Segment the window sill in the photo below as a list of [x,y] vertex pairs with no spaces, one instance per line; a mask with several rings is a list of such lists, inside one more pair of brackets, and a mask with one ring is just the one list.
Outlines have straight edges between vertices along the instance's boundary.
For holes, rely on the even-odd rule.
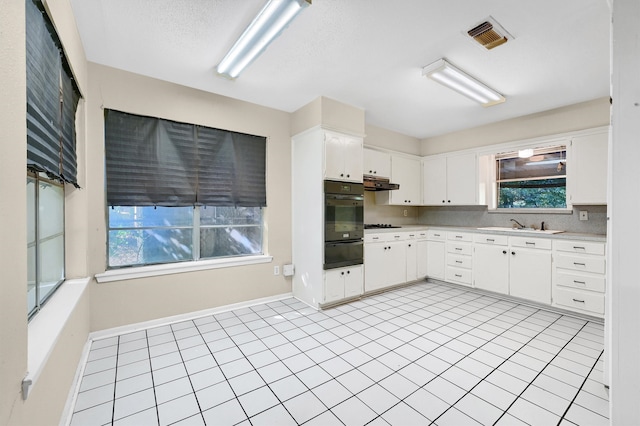
[[505,209],[488,209],[488,213],[509,214],[513,215],[514,214],[573,214],[573,209],[558,209],[548,208],[530,209],[532,208],[512,209],[507,208]]
[[149,277],[214,269],[229,267],[242,266],[265,263],[270,263],[274,257],[267,255],[259,255],[255,256],[238,257],[221,259],[213,259],[166,264],[155,265],[109,270],[103,273],[94,275],[98,283],[103,283]]
[[23,399],[27,399],[30,387],[35,385],[47,362],[68,320],[74,311],[77,304],[88,287],[90,278],[66,280],[55,293],[39,313],[35,315],[28,325],[28,373],[23,381]]

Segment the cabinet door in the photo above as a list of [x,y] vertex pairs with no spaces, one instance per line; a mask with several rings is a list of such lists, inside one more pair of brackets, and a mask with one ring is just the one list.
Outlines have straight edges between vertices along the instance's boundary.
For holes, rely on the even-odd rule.
[[417,266],[417,279],[421,279],[427,277],[427,251],[428,253],[427,245],[427,241],[419,241],[416,243],[417,247],[417,254],[416,258]]
[[399,190],[390,191],[390,198],[391,204],[406,205],[417,205],[421,204],[421,171],[420,160],[416,159],[391,155],[391,181],[400,185]]
[[425,158],[422,163],[423,169],[423,203],[426,205],[441,205],[446,204],[447,196],[447,178],[446,174],[447,166],[445,157],[439,157],[437,158]]
[[568,170],[568,177],[570,189],[570,202],[574,204],[606,204],[607,200],[607,167],[608,145],[608,133],[599,134],[576,137],[572,139],[570,163]]
[[343,151],[343,136],[336,134],[327,132],[325,135],[324,147],[325,155],[325,179],[342,180],[344,179],[344,158],[342,153]]
[[516,248],[511,248],[509,258],[510,269],[509,282],[509,289],[512,296],[518,297],[541,303],[551,304],[551,278],[552,274],[551,263],[551,252],[540,250],[531,250]]
[[431,278],[443,280],[445,273],[445,243],[441,241],[427,241],[427,276]]
[[363,140],[360,138],[349,136],[344,136],[343,139],[342,155],[344,167],[343,175],[344,174],[343,179],[349,181],[362,182],[363,178]]
[[388,243],[385,242],[381,243],[370,243],[364,245],[364,262],[365,266],[364,277],[364,287],[366,292],[380,289],[386,287],[386,278],[388,265],[386,264],[387,260],[387,251]]
[[406,282],[417,280],[418,276],[417,271],[417,241],[411,240],[406,242]]
[[458,155],[447,157],[447,169],[446,174],[447,178],[447,204],[458,205],[473,205],[477,204],[477,163],[475,154],[468,154],[464,155]]
[[508,247],[482,244],[476,244],[474,248],[473,273],[474,277],[474,286],[479,288],[504,294],[509,294],[509,254]]
[[353,267],[348,267],[346,273],[344,281],[344,294],[345,298],[357,296],[363,294],[363,266],[351,266]]
[[400,241],[396,242],[390,242],[386,245],[388,248],[386,252],[384,267],[387,274],[387,279],[386,286],[390,286],[407,282],[407,270],[406,263],[407,265],[406,242],[404,241]]
[[344,284],[345,280],[345,268],[338,268],[340,269],[327,270],[325,273],[325,282],[324,303],[327,303],[337,301],[344,299],[345,295],[345,288]]
[[373,176],[390,178],[391,166],[390,154],[370,149],[364,148],[364,174]]

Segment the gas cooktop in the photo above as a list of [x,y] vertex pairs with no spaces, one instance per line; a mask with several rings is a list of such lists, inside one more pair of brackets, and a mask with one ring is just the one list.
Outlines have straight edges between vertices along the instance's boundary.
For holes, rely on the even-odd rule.
[[380,229],[397,228],[401,228],[401,226],[397,226],[389,224],[364,224],[364,229]]

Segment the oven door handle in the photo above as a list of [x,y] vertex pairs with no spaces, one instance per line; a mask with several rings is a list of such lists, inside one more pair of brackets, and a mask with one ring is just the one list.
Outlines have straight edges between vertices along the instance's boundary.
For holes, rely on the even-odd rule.
[[327,245],[335,247],[337,246],[356,245],[363,244],[363,240],[361,239],[356,239],[358,240],[354,240],[334,241],[330,241],[326,242],[326,246]]

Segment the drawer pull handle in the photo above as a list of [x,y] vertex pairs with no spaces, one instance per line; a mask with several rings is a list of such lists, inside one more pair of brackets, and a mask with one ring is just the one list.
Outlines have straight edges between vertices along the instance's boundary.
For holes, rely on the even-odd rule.
[[463,262],[459,260],[456,260],[455,263],[462,264]]
[[460,251],[462,251],[462,248],[458,247],[456,247],[455,250]]
[[582,250],[586,250],[586,248],[581,246],[573,246],[573,249],[579,250],[578,249]]
[[573,280],[573,282],[577,284],[586,285],[586,282],[584,281]]
[[574,265],[579,266],[586,266],[585,263],[574,262],[573,261]]
[[493,242],[496,240],[487,238],[486,241],[489,242]]
[[435,237],[439,237],[442,235],[438,234],[434,234]]
[[575,298],[571,299],[575,302],[581,303],[585,303],[585,301],[584,300],[580,300]]
[[462,278],[462,275],[458,274],[455,274],[455,277]]
[[526,245],[534,245],[535,247],[535,242],[525,242]]
[[455,238],[462,238],[464,237],[460,235],[456,235]]

